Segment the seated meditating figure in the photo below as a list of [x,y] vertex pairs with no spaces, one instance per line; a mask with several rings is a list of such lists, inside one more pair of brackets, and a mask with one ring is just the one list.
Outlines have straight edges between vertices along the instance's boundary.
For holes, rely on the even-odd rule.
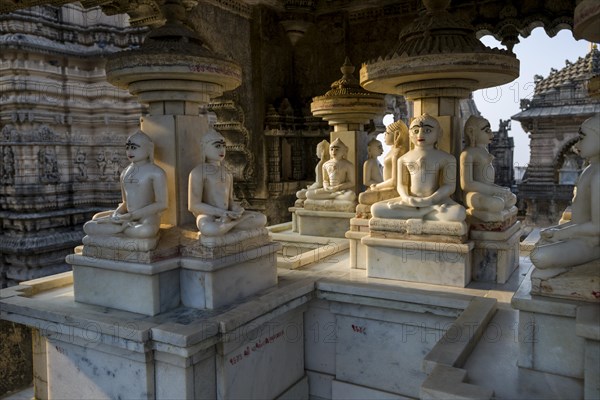
[[456,170],[456,159],[451,155],[434,147],[442,133],[439,122],[431,116],[424,114],[414,119],[410,125],[409,132],[409,137],[414,146],[413,150],[409,151],[397,160],[397,189],[399,197],[373,204],[371,208],[372,216],[377,218],[400,219],[420,219],[434,221],[464,221],[466,216],[465,209],[450,198],[456,188],[455,176]]
[[233,200],[233,177],[222,164],[226,151],[226,143],[224,137],[212,128],[202,139],[202,157],[204,162],[194,168],[189,176],[188,209],[196,218],[196,223],[201,235],[209,237],[221,236],[233,230],[246,230],[265,227],[267,221],[266,216],[260,213],[247,211]]
[[408,128],[401,119],[387,126],[384,136],[384,140],[385,144],[393,148],[384,156],[382,180],[381,182],[370,184],[366,191],[358,195],[360,205],[371,205],[375,202],[393,198],[399,196],[396,187],[397,180],[396,175],[398,158],[409,150],[408,133]]
[[355,186],[355,178],[354,165],[345,158],[349,148],[338,138],[330,144],[329,149],[330,159],[324,163],[322,168],[323,180],[323,188],[311,189],[307,191],[307,199],[314,200],[328,200],[353,201],[356,197],[353,190]]
[[168,207],[167,190],[167,181],[165,172],[153,162],[154,146],[152,140],[141,130],[127,138],[126,147],[126,156],[132,163],[124,169],[120,176],[120,183],[122,195],[122,201],[116,209],[102,212],[94,215],[92,220],[87,222],[83,228],[86,234],[92,236],[97,235],[101,236],[123,234],[127,237],[140,239],[153,238],[158,234],[160,227],[160,215]]
[[374,185],[383,181],[382,166],[379,161],[377,157],[383,154],[383,148],[381,143],[377,139],[373,139],[367,144],[368,158],[363,164],[363,184],[370,187],[372,185]]
[[298,200],[296,201],[295,206],[298,207],[303,207],[304,202],[306,199],[306,194],[308,190],[322,188],[323,186],[323,171],[322,167],[324,163],[329,159],[329,143],[326,139],[317,144],[316,150],[316,154],[319,160],[315,168],[315,182],[303,189],[299,190],[296,194]]
[[574,145],[581,157],[588,160],[589,164],[582,172],[578,179],[575,189],[571,207],[571,220],[563,224],[550,227],[541,231],[541,237],[531,253],[531,259],[536,268],[543,269],[570,267],[576,266],[600,259],[600,113],[584,121],[580,129],[580,140]]
[[484,118],[479,116],[471,116],[467,121],[464,129],[465,139],[467,146],[461,154],[460,159],[461,170],[460,175],[461,184],[464,194],[464,202],[473,216],[485,221],[497,221],[502,219],[501,211],[511,209],[516,203],[516,196],[507,188],[494,184],[494,168],[492,162],[494,157],[488,152],[487,148],[493,137],[489,122]]

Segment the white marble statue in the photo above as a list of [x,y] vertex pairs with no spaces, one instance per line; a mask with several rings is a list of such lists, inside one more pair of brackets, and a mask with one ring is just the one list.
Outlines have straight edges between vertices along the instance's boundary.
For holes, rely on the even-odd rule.
[[516,196],[507,188],[494,184],[495,173],[492,162],[494,157],[488,152],[487,147],[493,138],[493,134],[489,123],[485,118],[478,116],[471,116],[467,121],[464,128],[466,147],[460,157],[460,176],[461,184],[464,194],[464,201],[470,214],[483,221],[497,221],[502,220],[502,211],[511,209],[516,203]]
[[375,185],[383,181],[383,175],[382,166],[377,157],[383,154],[383,148],[381,143],[376,139],[372,139],[367,146],[368,154],[368,158],[363,164],[363,184],[369,187],[372,185]]
[[600,113],[588,119],[580,127],[580,141],[574,145],[581,157],[588,160],[589,164],[582,172],[578,179],[571,207],[571,220],[561,225],[553,226],[541,231],[541,237],[531,253],[531,259],[536,268],[541,269],[559,268],[576,266],[600,259]]
[[408,128],[402,120],[399,120],[387,126],[384,136],[384,140],[385,144],[392,147],[384,158],[383,166],[382,181],[377,183],[370,184],[366,191],[359,195],[359,204],[366,205],[370,206],[376,202],[393,198],[399,196],[396,189],[397,179],[397,161],[399,157],[406,153],[409,149]]
[[438,150],[435,146],[442,132],[439,122],[431,116],[425,114],[416,118],[411,122],[409,130],[409,138],[415,147],[399,158],[397,162],[397,189],[399,197],[373,204],[371,208],[372,216],[377,218],[400,219],[418,219],[434,221],[453,221],[460,222],[464,221],[466,216],[465,209],[450,197],[456,189],[456,160],[451,154]]
[[329,148],[330,160],[323,163],[322,171],[323,175],[323,188],[311,189],[307,191],[307,199],[316,200],[329,200],[352,201],[357,197],[353,191],[355,184],[355,178],[354,165],[346,159],[348,147],[338,138],[330,144]]
[[193,169],[189,176],[188,209],[196,218],[196,223],[201,235],[212,237],[221,236],[231,231],[246,230],[265,227],[267,221],[266,216],[260,213],[245,210],[233,199],[233,177],[222,164],[226,151],[226,145],[224,137],[212,128],[202,139],[202,149],[204,162]]
[[303,207],[304,201],[307,199],[306,194],[308,190],[318,189],[323,187],[323,170],[322,168],[324,163],[329,160],[329,143],[326,139],[317,144],[316,150],[316,154],[319,160],[315,168],[315,182],[303,189],[299,190],[296,194],[298,200],[296,201],[295,206],[298,207]]
[[94,215],[92,220],[87,222],[84,226],[84,232],[91,236],[97,235],[101,236],[114,235],[121,233],[127,237],[140,239],[155,238],[160,230],[160,215],[168,207],[167,181],[165,172],[155,164],[153,159],[154,147],[152,140],[141,130],[127,138],[126,149],[126,155],[131,163],[123,171],[120,176],[120,181],[122,196],[122,201],[116,209],[103,212]]

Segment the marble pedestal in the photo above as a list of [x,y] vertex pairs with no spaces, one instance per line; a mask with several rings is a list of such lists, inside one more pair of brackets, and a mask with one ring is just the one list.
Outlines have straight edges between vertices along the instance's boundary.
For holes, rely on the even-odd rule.
[[473,242],[459,243],[448,243],[394,239],[366,236],[361,240],[367,249],[367,273],[368,277],[409,281],[459,287],[465,287],[471,280],[471,252],[473,248]]
[[301,235],[320,236],[340,238],[344,238],[346,233],[350,227],[350,219],[355,216],[355,212],[325,211],[319,211],[303,209],[297,209],[295,213],[297,221],[298,231]]
[[369,277],[409,281],[459,287],[465,287],[471,280],[471,253],[474,246],[472,241],[466,241],[468,229],[465,222],[448,222],[426,221],[417,219],[399,220],[376,218],[370,218],[369,223],[370,234],[362,238],[361,243],[367,248],[367,273]]
[[531,295],[531,280],[527,276],[512,299],[512,306],[519,311],[519,328],[518,332],[519,348],[518,367],[537,372],[541,372],[574,378],[581,381],[585,399],[599,398],[600,391],[600,305],[579,301]]
[[152,316],[169,310],[178,306],[180,301],[179,276],[179,267],[177,257],[153,263],[140,263],[98,258],[83,255],[83,249],[80,245],[74,254],[67,256],[66,261],[72,265],[74,281],[74,299],[78,302],[108,307]]
[[277,252],[282,246],[278,243],[270,243],[263,246],[244,251],[224,257],[213,259],[206,259],[186,257],[181,259],[181,301],[184,306],[195,308],[204,308],[213,309],[242,299],[277,284]]
[[[281,248],[281,244],[272,241],[269,233],[266,228],[241,231],[233,231],[221,237],[201,237],[192,244],[181,249],[181,301],[184,306],[203,309],[213,309],[242,299],[277,284],[277,253]],[[196,231],[193,235],[200,236]]]
[[369,232],[369,220],[364,218],[352,218],[350,221],[350,230],[346,232],[345,236],[349,241],[350,252],[349,256],[350,268],[355,269],[361,269],[365,270],[367,267],[367,263],[366,246],[361,241],[363,237],[368,236]]
[[505,283],[513,272],[519,265],[519,241],[521,234],[521,223],[517,221],[507,229],[502,231],[489,231],[472,229],[470,232],[470,238],[474,244],[474,248],[472,256],[473,260],[472,278],[476,281],[488,281],[500,283]]

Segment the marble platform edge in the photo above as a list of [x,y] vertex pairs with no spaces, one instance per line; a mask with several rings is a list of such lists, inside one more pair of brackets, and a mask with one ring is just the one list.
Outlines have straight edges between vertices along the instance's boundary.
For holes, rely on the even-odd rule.
[[0,291],[0,299],[16,296],[22,296],[29,297],[42,292],[62,287],[67,286],[73,283],[73,275],[72,271],[69,271],[61,273],[38,278],[22,282],[18,285],[7,288]]
[[351,218],[355,217],[355,212],[337,211],[323,211],[313,210],[299,209],[295,211],[298,216],[318,217],[337,218],[350,220]]
[[465,254],[469,253],[474,247],[474,241],[468,241],[464,243],[446,243],[423,241],[417,241],[398,239],[390,239],[366,236],[361,239],[362,244],[369,246],[376,246],[425,251],[441,251]]
[[420,398],[429,400],[434,399],[444,400],[451,399],[474,400],[494,398],[494,391],[474,384],[467,383],[467,370],[441,365],[436,365],[421,386],[420,391]]
[[289,222],[286,222],[274,225],[267,226],[266,228],[269,232],[273,233],[277,233],[291,230],[293,225],[291,221],[287,221]]
[[283,247],[280,242],[271,242],[266,245],[241,252],[228,255],[224,257],[213,259],[204,259],[193,257],[179,257],[180,268],[198,271],[209,272],[214,272],[228,267],[236,263],[252,261],[271,254],[275,257],[275,253]]
[[[289,256],[285,250],[280,254],[277,255],[277,267],[285,269],[296,269],[311,264],[317,263],[325,259],[349,248],[351,243],[345,239],[338,238],[337,240],[330,240],[324,243],[318,243],[294,241],[286,241],[282,243],[283,247],[288,247],[294,244],[301,244],[316,245],[317,247],[294,256]],[[324,237],[319,238],[324,239]]]
[[143,342],[150,339],[150,329],[157,324],[143,315],[124,311],[114,310],[108,315],[106,307],[84,305],[85,309],[79,306],[65,307],[64,304],[57,305],[42,299],[19,297],[11,297],[0,301],[0,318],[6,320],[26,325],[37,329],[43,334],[51,333],[56,335],[73,336],[82,336],[89,340],[89,330],[93,329],[95,333],[119,339],[119,340],[110,339],[116,345],[120,344],[127,347],[127,343]]
[[433,289],[431,290],[400,286],[397,284],[377,283],[370,280],[367,282],[357,282],[337,281],[330,278],[325,278],[316,281],[317,297],[321,298],[324,293],[334,293],[345,294],[369,298],[374,298],[435,307],[440,307],[463,310],[468,307],[473,297],[471,295],[443,292]]
[[536,295],[531,295],[531,274],[533,269],[532,267],[523,280],[511,300],[511,305],[514,309],[531,312],[538,313],[555,315],[567,317],[576,317],[577,307],[581,305],[589,305],[589,302],[579,301],[564,299],[554,298]]
[[324,245],[332,243],[341,243],[348,242],[343,238],[339,238],[319,236],[307,235],[301,235],[297,233],[292,234],[282,233],[271,233],[274,241],[279,241],[283,242],[296,243],[322,244]]
[[[213,336],[227,333],[258,319],[266,313],[315,292],[315,278],[305,278],[282,286],[266,289],[241,301],[220,309],[201,311],[207,318],[197,319],[187,325],[174,322],[165,322],[152,328],[153,340],[174,346],[185,347],[196,345]],[[162,315],[167,316],[177,311],[173,311]]]
[[359,240],[359,241],[364,237],[369,235],[369,232],[353,231],[350,230],[345,233],[346,240],[347,239],[355,240]]
[[524,240],[520,242],[520,252],[524,255],[529,255],[533,249],[540,238],[540,228],[534,228],[527,236]]
[[451,325],[446,332],[429,353],[424,357],[423,364],[423,371],[430,374],[437,365],[443,365],[449,367],[462,367],[476,345],[497,310],[497,300],[492,298],[487,298],[475,297],[459,316]]
[[65,259],[67,263],[73,266],[81,266],[115,271],[145,275],[153,275],[179,268],[179,257],[177,257],[152,263],[137,263],[122,261],[104,259],[91,257],[79,254],[69,254]]

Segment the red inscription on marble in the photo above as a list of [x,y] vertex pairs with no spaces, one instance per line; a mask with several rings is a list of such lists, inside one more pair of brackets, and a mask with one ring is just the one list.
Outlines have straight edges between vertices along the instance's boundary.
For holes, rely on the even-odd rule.
[[282,330],[272,335],[267,337],[256,342],[252,345],[246,347],[243,351],[236,355],[230,358],[229,361],[232,366],[236,364],[245,358],[251,356],[253,352],[254,352],[266,346],[267,345],[275,342],[275,340],[284,336],[284,331]]
[[352,324],[352,328],[354,332],[359,333],[366,335],[366,327],[362,326],[359,326]]

